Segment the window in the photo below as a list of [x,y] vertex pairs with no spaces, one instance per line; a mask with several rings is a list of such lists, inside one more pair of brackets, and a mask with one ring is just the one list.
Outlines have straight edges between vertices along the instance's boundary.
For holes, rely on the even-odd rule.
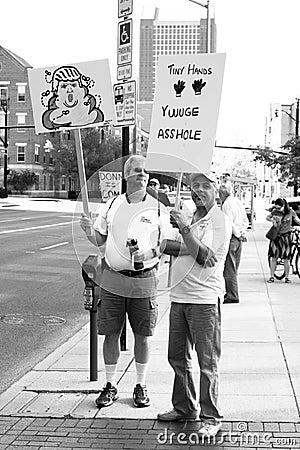
[[[20,126],[25,125],[26,119],[26,117],[27,113],[16,113],[17,117],[17,125]],[[20,132],[25,132],[25,129],[23,128],[18,128],[17,131]]]
[[36,175],[35,190],[39,190],[39,182],[40,176],[38,175]]
[[0,102],[5,101],[9,100],[8,99],[8,88],[3,86],[0,86]]
[[17,101],[20,102],[25,102],[26,100],[26,85],[24,84],[17,84],[18,91],[17,94]]
[[17,148],[17,162],[25,162],[25,156],[26,144],[16,144]]
[[39,161],[39,154],[40,146],[41,145],[35,144],[35,162],[38,163]]

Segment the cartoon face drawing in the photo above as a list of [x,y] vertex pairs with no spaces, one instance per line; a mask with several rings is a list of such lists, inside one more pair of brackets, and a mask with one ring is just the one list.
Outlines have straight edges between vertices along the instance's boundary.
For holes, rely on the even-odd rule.
[[95,97],[89,93],[89,88],[94,85],[94,81],[89,77],[85,76],[79,72],[77,68],[72,66],[64,66],[55,70],[52,75],[50,81],[47,81],[52,74],[46,70],[45,75],[46,81],[51,84],[51,91],[42,92],[42,103],[44,106],[44,97],[53,94],[46,105],[47,109],[43,114],[42,119],[44,127],[48,129],[54,129],[62,127],[78,127],[104,121],[104,115],[99,107],[102,100],[97,101]]

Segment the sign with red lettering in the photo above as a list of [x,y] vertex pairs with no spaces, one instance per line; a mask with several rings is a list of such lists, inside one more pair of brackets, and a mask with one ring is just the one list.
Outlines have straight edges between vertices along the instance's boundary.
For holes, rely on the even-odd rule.
[[202,54],[200,55],[164,55],[159,57],[156,81],[156,86],[148,148],[147,157],[147,169],[152,170],[182,172],[210,171],[215,140],[225,62],[225,54]]

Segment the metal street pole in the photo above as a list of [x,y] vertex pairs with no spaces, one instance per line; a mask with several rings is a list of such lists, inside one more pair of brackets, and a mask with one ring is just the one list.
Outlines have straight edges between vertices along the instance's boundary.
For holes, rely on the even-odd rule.
[[210,34],[211,36],[210,30],[210,14],[209,1],[211,0],[207,0],[207,6],[206,4],[207,12],[207,53],[210,53]]
[[198,5],[207,9],[207,20],[206,39],[206,49],[207,53],[210,53],[210,13],[210,6],[209,4],[210,0],[207,0],[207,2],[206,4],[199,2],[196,0],[188,0]]
[[8,106],[6,103],[6,107],[4,111],[5,115],[5,121],[4,140],[4,176],[3,180],[4,194],[7,195],[7,182],[8,160],[7,162],[8,156],[8,128],[7,130],[8,122]]
[[4,113],[4,139],[1,138],[4,148],[4,166],[3,181],[4,195],[7,196],[7,175],[8,169],[7,165],[8,153],[8,105],[8,99],[4,99],[0,101],[0,106]]
[[299,98],[295,99],[297,100],[296,107],[296,116],[295,120],[296,124],[295,125],[295,137],[298,138],[299,136]]

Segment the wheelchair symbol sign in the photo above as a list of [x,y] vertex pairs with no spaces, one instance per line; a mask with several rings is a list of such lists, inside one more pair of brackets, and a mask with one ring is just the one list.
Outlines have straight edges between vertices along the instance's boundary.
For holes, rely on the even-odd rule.
[[132,19],[130,19],[125,21],[119,22],[118,27],[118,65],[126,64],[131,63],[132,59]]
[[121,24],[120,31],[120,45],[129,44],[130,42],[130,22],[126,22],[128,23]]

